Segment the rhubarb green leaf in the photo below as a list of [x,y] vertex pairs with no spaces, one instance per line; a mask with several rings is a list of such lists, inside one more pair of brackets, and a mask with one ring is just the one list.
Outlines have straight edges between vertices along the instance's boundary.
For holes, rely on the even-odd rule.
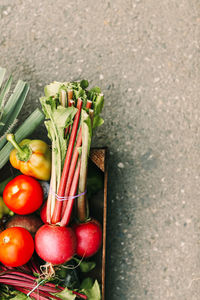
[[60,105],[57,106],[57,101],[51,97],[47,98],[48,97],[42,97],[40,100],[42,107],[44,113],[47,121],[45,123],[48,133],[48,135],[52,141],[53,137],[53,135],[55,136],[57,145],[56,147],[59,155],[58,162],[59,160],[61,161],[61,165],[63,165],[66,153],[66,149],[67,145],[66,140],[64,134],[64,129],[72,123],[77,110],[75,107],[69,107],[65,108]]
[[91,88],[88,92],[88,98],[92,101],[94,101],[98,94],[99,95],[101,93],[101,89],[100,88],[96,86],[96,87]]
[[93,261],[81,261],[80,259],[76,258],[73,259],[79,264],[79,265],[81,272],[86,273],[92,270],[96,267],[96,263]]
[[66,288],[63,290],[63,291],[58,293],[54,293],[55,296],[59,297],[59,299],[66,300],[74,300],[76,298],[76,294],[75,296],[71,291]]
[[81,80],[80,85],[82,89],[85,89],[89,86],[89,82],[86,80]]
[[13,299],[12,297],[12,300],[24,300],[31,299],[31,298],[24,294],[20,292],[18,292],[16,291],[17,294],[16,295]]
[[[99,285],[97,280],[96,280],[91,288],[83,288],[81,291],[88,297],[88,300],[101,300],[101,294]],[[87,287],[88,287],[88,281],[87,283]]]
[[103,117],[102,119],[99,115],[95,115],[97,116],[94,116],[93,123],[93,129],[94,129],[102,125],[104,122]]
[[60,88],[63,85],[61,84],[63,83],[59,82],[54,81],[54,82],[50,84],[45,86],[44,91],[46,97],[49,97],[54,96],[58,93]]
[[99,94],[96,98],[94,102],[94,114],[97,115],[101,113],[104,105],[104,96],[103,94]]
[[93,279],[90,277],[85,278],[83,281],[82,281],[80,286],[80,290],[87,290],[92,288],[93,286]]

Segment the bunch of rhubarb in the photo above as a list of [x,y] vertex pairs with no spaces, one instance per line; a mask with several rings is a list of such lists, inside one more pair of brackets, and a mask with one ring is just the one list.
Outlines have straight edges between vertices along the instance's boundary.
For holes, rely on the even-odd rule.
[[[52,146],[52,164],[49,195],[45,206],[43,210],[43,219],[46,224],[41,227],[36,234],[35,239],[35,248],[38,255],[45,261],[54,265],[61,264],[71,259],[80,247],[81,240],[80,231],[76,224],[73,231],[69,226],[74,205],[76,201],[76,216],[79,221],[81,228],[86,227],[86,231],[90,230],[95,244],[92,246],[86,243],[85,251],[83,248],[81,256],[87,257],[93,255],[99,249],[101,242],[101,229],[99,223],[93,220],[88,221],[89,216],[86,187],[87,181],[87,168],[93,130],[97,127],[103,124],[103,120],[100,116],[104,102],[104,97],[98,86],[88,90],[88,83],[85,79],[79,82],[55,82],[45,87],[45,96],[40,99],[45,118],[45,123]],[[91,243],[91,237],[88,242]]]

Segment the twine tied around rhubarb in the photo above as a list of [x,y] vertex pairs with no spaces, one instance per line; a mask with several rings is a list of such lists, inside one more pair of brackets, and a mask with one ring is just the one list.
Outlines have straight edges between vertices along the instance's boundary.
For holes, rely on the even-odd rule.
[[50,194],[54,195],[57,200],[60,201],[72,200],[77,198],[81,196],[86,194],[87,193],[87,189],[83,192],[74,196],[60,196],[56,193],[50,188]]
[[39,281],[37,285],[34,287],[33,288],[27,295],[28,298],[31,294],[32,293],[44,282],[46,281],[46,279],[42,279],[44,280]]

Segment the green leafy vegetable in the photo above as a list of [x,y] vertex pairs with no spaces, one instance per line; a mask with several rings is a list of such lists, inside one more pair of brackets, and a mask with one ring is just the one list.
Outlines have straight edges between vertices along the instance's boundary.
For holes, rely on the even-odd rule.
[[76,294],[75,296],[71,291],[66,288],[61,292],[57,293],[55,293],[53,294],[63,300],[74,300],[76,298]]
[[[51,188],[59,197],[63,197],[63,186],[65,182],[69,182],[73,178],[75,170],[77,159],[74,153],[78,153],[81,159],[80,166],[80,173],[78,185],[78,193],[82,194],[78,199],[78,216],[80,220],[84,220],[86,215],[84,212],[81,216],[79,213],[85,207],[85,194],[87,178],[87,167],[93,129],[103,124],[103,120],[99,115],[102,110],[104,102],[104,97],[99,87],[95,87],[87,91],[89,84],[87,80],[81,80],[83,81],[71,82],[53,82],[45,87],[45,96],[40,99],[42,106],[42,108],[46,118],[45,123],[48,133],[49,138],[52,140],[52,165]],[[70,211],[68,205],[67,213],[63,215],[62,220],[60,220],[61,214],[62,204],[58,204],[58,202],[54,195],[49,195],[48,199],[47,212],[48,220],[56,223],[60,223],[62,227],[69,219],[68,212]],[[80,113],[77,114],[78,125],[74,126],[74,130],[72,135],[72,125],[75,119],[75,115],[80,103],[81,107],[78,111],[81,109],[81,119],[79,123],[79,119]],[[67,175],[69,171],[69,163],[74,156],[74,164],[70,174],[70,180],[68,181]],[[77,147],[76,151],[71,151],[75,146],[78,139],[78,133],[81,129],[82,135],[79,139],[80,146]],[[63,164],[66,160],[66,166]],[[70,152],[66,152],[68,148]],[[64,167],[65,172],[62,173]],[[70,101],[73,99],[72,104]],[[68,155],[67,159],[64,158]],[[77,140],[75,142],[75,136]]]
[[59,89],[62,84],[63,83],[57,82],[56,81],[48,85],[46,85],[44,89],[45,95],[47,97],[55,96],[59,91]]
[[10,89],[12,81],[12,77],[11,75],[5,84],[1,92],[0,97],[0,109],[1,115],[2,117],[4,103],[6,96],[8,93]]
[[78,263],[80,268],[83,273],[86,273],[92,270],[96,267],[96,263],[93,261],[84,261],[77,258],[74,258],[74,260]]
[[24,294],[20,292],[17,292],[16,290],[16,295],[13,299],[12,297],[12,300],[24,300],[31,299],[31,298]]
[[80,85],[82,89],[86,89],[89,85],[89,82],[86,80],[82,80],[80,83]]
[[101,300],[101,294],[99,285],[97,280],[96,279],[94,283],[91,287],[91,279],[85,279],[82,284],[81,287],[81,289],[82,287],[81,292],[83,292],[86,296],[87,294],[88,300]]
[[46,118],[45,125],[47,129],[49,138],[53,141],[53,146],[52,150],[55,156],[55,165],[51,167],[56,169],[57,182],[56,186],[58,186],[60,181],[62,168],[64,163],[67,145],[66,140],[64,133],[64,129],[71,124],[75,114],[76,114],[77,109],[73,107],[66,108],[60,105],[59,104],[58,99],[54,99],[53,97],[42,97],[40,100]]
[[4,146],[7,140],[6,139],[5,133],[11,132],[11,131],[14,126],[16,122],[15,121],[23,105],[29,90],[29,86],[25,83],[23,81],[19,81],[13,93],[5,106],[1,121],[4,125],[0,130],[0,135],[2,135],[0,141],[0,149]]
[[64,162],[67,144],[66,145],[66,140],[64,136],[64,129],[71,124],[76,113],[77,109],[73,107],[64,108],[63,106],[59,105],[58,101],[57,100],[50,97],[51,98],[42,97],[40,100],[47,121],[45,123],[46,126],[49,134],[49,137],[52,141],[55,137],[56,143],[56,147],[58,152],[58,156],[60,155],[59,159],[57,160],[61,163],[61,167],[63,166],[63,162]]
[[89,277],[85,278],[82,282],[80,286],[80,290],[84,290],[83,289],[87,290],[92,288],[93,284],[93,279]]
[[5,68],[1,68],[0,66],[0,89],[4,79],[4,77],[6,73],[6,69]]

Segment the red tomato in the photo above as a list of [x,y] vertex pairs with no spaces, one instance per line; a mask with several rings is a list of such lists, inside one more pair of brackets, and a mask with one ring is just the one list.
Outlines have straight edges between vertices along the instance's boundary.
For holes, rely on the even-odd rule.
[[32,237],[30,233],[25,229],[21,227],[13,227],[5,230],[1,233],[0,234],[0,261],[4,264],[8,266],[15,267],[20,266],[28,262],[32,255],[34,251],[34,242]]
[[14,212],[21,215],[29,214],[35,211],[42,205],[43,199],[43,191],[38,181],[31,177],[26,175],[19,175],[9,182],[6,186],[3,193],[3,199],[8,208]]

